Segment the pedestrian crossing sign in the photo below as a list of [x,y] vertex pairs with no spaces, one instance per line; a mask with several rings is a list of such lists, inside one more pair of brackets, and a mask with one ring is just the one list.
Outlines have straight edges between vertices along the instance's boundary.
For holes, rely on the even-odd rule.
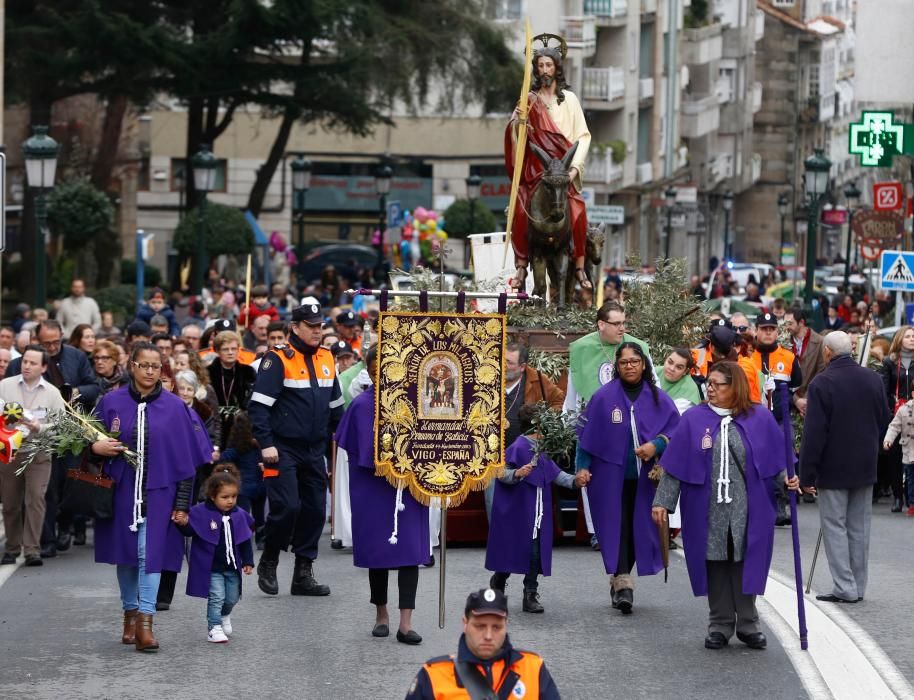
[[882,290],[899,291],[914,291],[914,252],[894,251],[883,251],[881,255],[881,279],[880,286]]

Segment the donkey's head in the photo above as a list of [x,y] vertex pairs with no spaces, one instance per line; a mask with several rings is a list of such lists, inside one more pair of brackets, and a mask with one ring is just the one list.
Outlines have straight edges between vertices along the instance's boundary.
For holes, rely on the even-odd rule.
[[544,169],[542,177],[542,183],[548,191],[551,204],[551,210],[553,214],[564,211],[567,200],[567,190],[570,180],[568,173],[571,163],[579,143],[575,142],[560,159],[553,158],[547,153],[531,142],[530,148],[543,165]]

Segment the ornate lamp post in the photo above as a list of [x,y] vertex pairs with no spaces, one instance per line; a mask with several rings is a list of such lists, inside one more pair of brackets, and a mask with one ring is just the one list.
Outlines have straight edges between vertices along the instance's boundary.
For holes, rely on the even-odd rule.
[[208,144],[201,144],[201,148],[191,159],[195,189],[200,195],[200,200],[197,221],[198,234],[194,260],[194,272],[191,293],[197,295],[201,294],[205,283],[206,254],[205,231],[205,217],[207,194],[215,188],[215,179],[218,162]]
[[815,153],[804,161],[805,179],[805,191],[807,196],[808,230],[806,265],[806,275],[804,296],[807,307],[811,311],[814,291],[814,281],[817,247],[817,230],[821,201],[828,187],[831,162],[824,154],[822,149],[815,149]]
[[788,210],[788,198],[787,193],[781,193],[778,197],[777,202],[781,228],[780,229],[780,244],[778,260],[783,266],[783,252],[786,242],[786,217]]
[[854,182],[850,182],[845,187],[843,191],[846,200],[848,211],[848,226],[845,258],[844,285],[844,292],[849,294],[849,289],[850,261],[853,237],[853,233],[852,224],[854,212],[854,207],[861,195],[860,191],[856,186]]
[[734,198],[732,191],[728,190],[722,195],[722,204],[725,216],[724,233],[724,263],[729,262],[731,258],[730,249],[730,219]]
[[375,176],[376,191],[379,198],[379,227],[378,254],[375,272],[375,276],[378,282],[383,282],[385,271],[383,250],[384,244],[384,237],[386,230],[387,198],[390,192],[391,182],[393,175],[392,169],[389,166],[385,165],[379,168]]
[[667,217],[665,237],[664,254],[665,259],[669,259],[672,233],[672,213],[676,202],[677,192],[675,188],[671,185],[666,190],[664,194],[665,198],[665,204],[667,212]]
[[[469,226],[469,234],[475,234],[475,204],[480,195],[481,185],[481,176],[474,174],[465,179],[467,194],[470,207]],[[467,238],[465,242],[464,261],[464,268],[468,266],[470,249]]]
[[37,190],[35,198],[35,266],[34,307],[44,307],[47,300],[46,277],[47,256],[46,245],[46,233],[47,213],[46,192],[54,187],[59,147],[57,142],[47,134],[48,126],[39,125],[33,127],[33,135],[23,143],[27,182],[29,186]]
[[[291,162],[293,197],[292,205],[293,223],[297,225],[297,240],[296,245],[299,268],[303,265],[305,254],[305,220],[306,196],[311,184],[312,162],[300,154]],[[299,280],[300,285],[303,280]]]

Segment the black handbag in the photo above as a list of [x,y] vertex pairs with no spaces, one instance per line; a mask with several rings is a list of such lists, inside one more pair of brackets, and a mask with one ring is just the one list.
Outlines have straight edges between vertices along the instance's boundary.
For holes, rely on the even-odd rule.
[[99,520],[111,519],[114,515],[113,504],[113,493],[114,481],[105,474],[102,467],[98,467],[97,471],[91,468],[86,454],[81,461],[79,466],[67,470],[64,494],[60,504],[60,510],[87,515]]

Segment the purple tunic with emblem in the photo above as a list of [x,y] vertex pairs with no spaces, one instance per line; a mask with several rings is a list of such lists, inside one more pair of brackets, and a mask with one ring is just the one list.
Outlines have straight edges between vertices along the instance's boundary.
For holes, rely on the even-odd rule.
[[[192,412],[175,394],[162,391],[146,404],[147,442],[147,485],[144,497],[146,508],[146,572],[153,573],[165,570],[180,572],[184,548],[184,538],[171,520],[178,482],[194,477],[196,466],[210,461],[212,448],[201,424],[193,419]],[[135,471],[122,457],[105,461],[105,471],[115,482],[113,499],[114,515],[110,520],[98,520],[95,525],[95,562],[133,566],[138,566],[137,533],[129,529],[133,521]],[[126,386],[103,396],[95,411],[107,430],[119,432],[119,438],[130,450],[137,450],[136,428],[138,403]]]
[[[699,405],[685,412],[680,423],[660,461],[666,471],[681,482],[680,503],[683,542],[688,570],[694,595],[699,596],[707,595],[707,579],[706,558],[708,535],[708,517],[712,477],[717,467],[712,464],[713,442],[720,429],[721,417],[706,405]],[[776,515],[774,479],[782,469],[784,460],[783,435],[770,411],[754,406],[746,412],[734,417],[732,425],[736,427],[746,451],[745,469],[748,512],[743,578],[743,593],[750,595],[763,595],[772,556]]]
[[[531,473],[516,484],[510,485],[495,481],[491,520],[489,530],[485,566],[489,571],[526,574],[530,571],[531,545],[533,539],[537,507],[537,490],[541,489],[542,517],[539,530],[540,542],[541,570],[544,575],[551,576],[551,559],[553,536],[552,483],[561,471],[557,465],[545,455],[540,455]],[[505,453],[505,461],[513,468],[519,468],[531,462],[533,455],[531,439],[521,434]]]
[[375,474],[374,459],[374,416],[375,394],[373,386],[354,399],[341,420],[335,436],[338,446],[347,452],[349,463],[349,487],[352,515],[353,561],[357,568],[394,568],[426,564],[430,560],[429,510],[413,498],[407,489],[403,489],[402,500],[404,509],[397,514],[397,543],[389,543],[394,527],[397,489],[391,486],[386,479]]
[[[223,513],[208,501],[194,506],[190,509],[188,526],[193,530],[189,561],[186,595],[206,598],[209,594],[211,574],[215,550],[220,540],[225,538],[222,519]],[[237,506],[230,512],[234,558],[238,571],[244,565],[240,544],[252,539],[254,520],[250,514]]]
[[[587,487],[593,525],[600,545],[606,573],[615,573],[618,564],[621,526],[621,507],[625,467],[628,454],[634,449],[630,413],[633,406],[638,435],[642,444],[663,435],[670,437],[679,422],[679,413],[672,399],[659,388],[657,404],[649,386],[645,383],[633,405],[623,389],[621,379],[617,378],[599,389],[593,396],[585,411],[586,421],[579,431],[579,446],[591,455],[591,479]],[[648,477],[655,460],[642,464],[637,486],[633,517],[633,529],[637,569],[640,576],[654,574],[663,569],[658,531],[651,517],[652,503],[656,487]]]

